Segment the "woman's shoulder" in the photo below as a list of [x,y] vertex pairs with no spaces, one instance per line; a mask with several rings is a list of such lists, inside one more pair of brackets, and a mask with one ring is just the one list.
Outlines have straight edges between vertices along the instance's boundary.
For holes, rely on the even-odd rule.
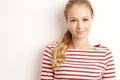
[[44,50],[45,54],[50,56],[50,55],[54,49],[55,45],[56,47],[57,42],[51,42],[49,43],[44,46]]
[[110,48],[107,46],[103,44],[96,44],[98,45],[93,45],[95,46],[97,50],[110,51]]
[[56,45],[58,42],[57,41],[55,42],[51,42],[46,45],[46,48],[50,48],[48,49],[53,50]]

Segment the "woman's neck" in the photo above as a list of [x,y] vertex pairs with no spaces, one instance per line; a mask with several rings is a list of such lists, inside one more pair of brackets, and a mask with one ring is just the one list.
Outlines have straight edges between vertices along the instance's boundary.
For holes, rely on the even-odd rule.
[[70,46],[70,48],[74,49],[78,49],[85,50],[93,49],[93,46],[91,45],[90,44],[88,40],[89,39],[86,39],[82,40],[84,39],[80,40],[76,39],[72,39]]

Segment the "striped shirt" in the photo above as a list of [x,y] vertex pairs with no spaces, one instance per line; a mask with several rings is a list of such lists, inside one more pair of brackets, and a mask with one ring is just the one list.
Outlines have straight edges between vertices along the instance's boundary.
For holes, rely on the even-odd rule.
[[42,66],[41,75],[41,79],[39,80],[116,80],[115,77],[116,77],[115,74],[114,62],[112,52],[106,47],[102,45],[101,45],[97,47],[92,50],[84,50],[72,49],[68,49],[65,54],[66,54],[66,58],[63,62],[59,69],[55,70],[52,68],[51,63],[51,54],[53,50],[56,45],[56,43],[52,43],[48,45],[47,46],[44,52],[43,57]]

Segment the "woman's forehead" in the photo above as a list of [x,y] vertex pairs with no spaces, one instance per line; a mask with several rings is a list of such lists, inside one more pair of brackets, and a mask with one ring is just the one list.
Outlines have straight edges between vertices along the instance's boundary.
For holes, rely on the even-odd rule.
[[68,12],[68,16],[72,18],[75,17],[91,17],[91,12],[89,8],[83,5],[79,6],[80,5],[76,5],[72,6]]

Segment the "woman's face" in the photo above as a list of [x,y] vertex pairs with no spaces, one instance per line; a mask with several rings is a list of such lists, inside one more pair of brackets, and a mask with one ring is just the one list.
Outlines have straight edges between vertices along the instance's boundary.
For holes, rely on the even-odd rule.
[[68,17],[67,15],[68,19],[67,22],[68,28],[70,31],[72,35],[72,38],[81,39],[88,38],[88,36],[90,29],[92,21],[92,17],[90,9],[88,8],[84,5],[78,6],[80,5],[73,5],[72,7],[68,12]]

